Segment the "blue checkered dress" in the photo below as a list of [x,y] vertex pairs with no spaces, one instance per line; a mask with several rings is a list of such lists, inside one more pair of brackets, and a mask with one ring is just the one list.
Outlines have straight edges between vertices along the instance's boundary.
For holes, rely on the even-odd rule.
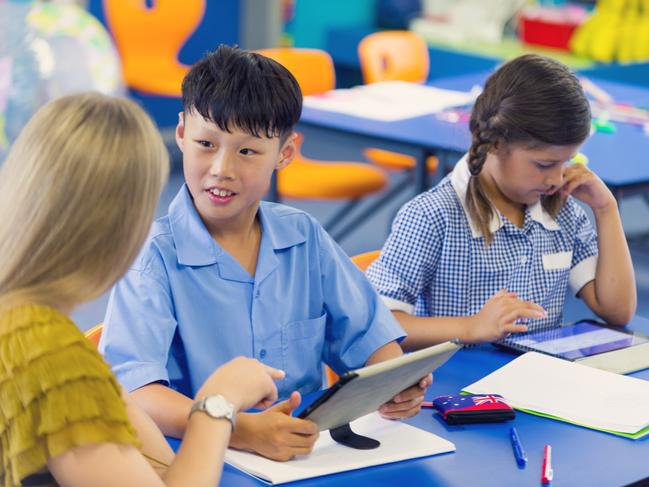
[[451,174],[435,187],[410,201],[398,213],[379,259],[370,266],[366,275],[392,310],[401,310],[416,316],[465,316],[477,313],[491,296],[503,288],[517,293],[520,298],[538,303],[548,311],[548,318],[529,321],[530,330],[536,331],[561,324],[567,288],[576,294],[585,284],[594,279],[598,255],[597,236],[584,210],[571,196],[554,220],[537,204],[526,210],[523,228],[519,228],[501,215],[495,215],[490,226],[495,235],[492,243],[486,248],[483,235],[470,221],[464,203],[469,174],[465,159],[461,159]]

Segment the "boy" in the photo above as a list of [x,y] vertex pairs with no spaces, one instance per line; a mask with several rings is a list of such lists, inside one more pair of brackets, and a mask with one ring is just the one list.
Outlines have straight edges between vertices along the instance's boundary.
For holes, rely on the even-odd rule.
[[[273,171],[289,165],[295,154],[293,126],[301,116],[301,94],[295,78],[280,64],[259,55],[223,45],[194,66],[183,82],[183,108],[176,130],[177,143],[183,154],[185,184],[169,207],[169,214],[155,222],[149,240],[125,278],[114,287],[109,304],[100,348],[125,387],[168,435],[182,437],[196,388],[218,366],[237,355],[246,355],[286,371],[286,379],[278,383],[279,395],[289,399],[262,413],[238,415],[231,446],[280,460],[310,452],[318,435],[316,424],[289,416],[300,403],[300,395],[321,388],[323,360],[339,372],[401,355],[397,341],[405,335],[366,279],[316,221],[303,212],[280,205],[259,202],[269,186]],[[430,376],[381,407],[383,416],[395,418],[411,416],[417,412]],[[173,369],[178,370],[185,383],[173,384]]]

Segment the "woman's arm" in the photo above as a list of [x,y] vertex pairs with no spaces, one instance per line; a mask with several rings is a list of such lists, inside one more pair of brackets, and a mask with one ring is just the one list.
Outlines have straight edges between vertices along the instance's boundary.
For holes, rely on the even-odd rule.
[[[161,478],[143,456],[147,451],[169,457],[169,451],[159,444],[160,436],[154,433],[147,421],[133,409],[129,411],[136,414],[136,427],[139,434],[154,445],[144,445],[142,453],[132,446],[104,443],[79,446],[48,460],[48,468],[60,485],[72,487],[92,485],[97,487],[120,486],[217,486],[221,474],[224,455],[230,438],[232,426],[229,420],[224,418],[214,418],[203,412],[197,412],[189,416],[183,442],[177,454]],[[235,411],[255,407],[268,407],[277,397],[277,390],[272,380],[284,378],[283,372],[263,365],[253,359],[237,358],[221,367],[209,377],[197,394],[197,398],[220,394],[232,403]]]
[[186,436],[176,458],[161,478],[138,450],[134,447],[107,443],[77,447],[48,461],[48,467],[59,484],[68,487],[81,487],[92,485],[96,487],[123,486],[207,486],[212,487],[219,484],[223,456],[229,440],[231,426],[228,420],[215,420],[203,414],[194,414],[188,424]]

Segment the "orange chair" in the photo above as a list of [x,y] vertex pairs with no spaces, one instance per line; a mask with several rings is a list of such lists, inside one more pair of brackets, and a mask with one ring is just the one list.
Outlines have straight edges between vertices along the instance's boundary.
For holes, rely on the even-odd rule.
[[372,262],[374,262],[380,255],[381,250],[375,250],[353,256],[351,259],[356,265],[359,269],[365,272]]
[[409,31],[381,31],[369,35],[363,38],[359,44],[358,49],[363,79],[366,84],[384,81],[392,81],[396,80],[423,83],[427,78],[429,70],[429,59],[428,48],[425,41],[416,33]]
[[276,61],[290,71],[298,82],[303,95],[305,96],[324,93],[335,88],[335,73],[333,61],[329,55],[324,51],[318,49],[298,48],[268,48],[255,51],[260,54]]
[[86,338],[90,340],[95,346],[98,346],[102,334],[103,328],[103,323],[99,323],[85,332],[84,334]]
[[145,0],[103,0],[103,4],[106,20],[114,39],[122,61],[122,67],[126,84],[133,89],[152,94],[179,98],[181,94],[181,82],[190,67],[178,62],[178,54],[186,41],[200,24],[205,12],[206,0],[156,0],[153,7],[147,8]]
[[[341,239],[358,225],[351,222],[335,233],[333,227],[339,227],[347,215],[355,208],[362,197],[376,193],[387,186],[388,178],[382,170],[362,163],[335,161],[322,161],[306,158],[301,153],[302,137],[297,144],[298,151],[297,156],[291,164],[277,173],[277,185],[279,196],[288,198],[338,200],[349,200],[348,204],[333,216],[325,227],[336,239]],[[315,49],[287,48],[258,49],[258,53],[275,60],[284,66],[294,75],[300,86],[302,93],[306,96],[331,91],[335,86],[335,73],[332,59],[326,52]]]
[[[363,79],[366,84],[396,80],[423,83],[427,78],[429,70],[429,52],[425,41],[416,33],[409,31],[383,31],[371,34],[362,39],[358,47],[358,51]],[[409,171],[414,174],[416,163],[415,157],[377,148],[369,148],[364,150],[365,157],[372,162],[385,169],[397,171]],[[430,175],[438,169],[438,159],[430,155],[426,160],[427,170]]]
[[[380,254],[380,250],[375,250],[356,255],[350,258],[356,265],[359,269],[365,272],[371,263],[378,258]],[[330,387],[338,380],[339,376],[331,369],[327,365],[326,367],[327,385]]]
[[381,171],[377,171],[366,164],[335,161],[329,161],[325,163],[305,157],[300,153],[304,136],[299,133],[296,141],[297,155],[295,160],[288,166],[278,172],[278,192],[282,197],[300,199],[324,199],[328,200],[349,199],[355,201],[384,187],[386,183],[386,177]]

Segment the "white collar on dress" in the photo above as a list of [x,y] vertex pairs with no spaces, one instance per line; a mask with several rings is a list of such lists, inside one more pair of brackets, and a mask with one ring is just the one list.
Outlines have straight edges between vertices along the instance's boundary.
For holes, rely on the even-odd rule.
[[[456,165],[450,176],[451,183],[460,201],[471,228],[473,238],[477,238],[482,236],[482,232],[477,225],[471,218],[465,201],[468,184],[471,176],[468,166],[466,153]],[[561,229],[556,221],[542,206],[540,200],[529,208],[530,217],[542,225],[548,230],[555,231]],[[499,212],[494,210],[489,226],[490,231],[494,233],[503,226],[503,222]]]

